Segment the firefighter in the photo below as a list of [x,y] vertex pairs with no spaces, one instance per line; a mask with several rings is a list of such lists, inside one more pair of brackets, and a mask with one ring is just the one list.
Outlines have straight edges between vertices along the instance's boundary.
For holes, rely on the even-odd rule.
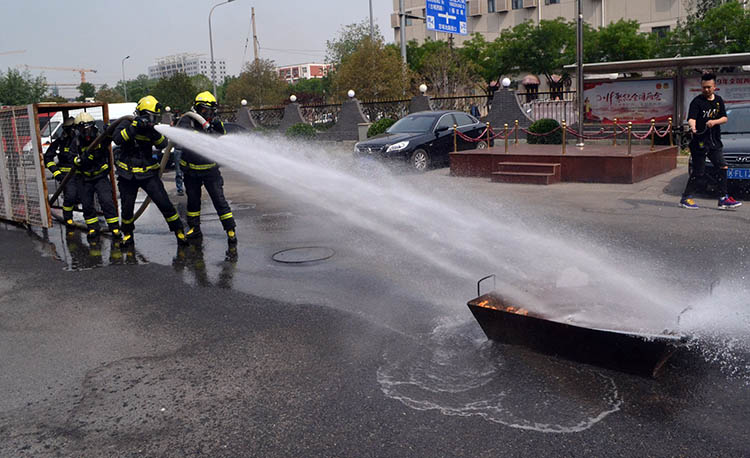
[[[59,184],[74,165],[74,154],[72,154],[70,147],[74,137],[74,119],[68,116],[64,121],[62,129],[62,135],[53,141],[47,150],[44,155],[44,161],[47,168],[52,172],[53,176]],[[73,220],[73,209],[80,200],[82,184],[80,173],[76,172],[66,183],[63,192],[63,216],[68,234],[71,235],[75,227]],[[57,162],[55,162],[55,156],[57,156]]]
[[167,146],[168,140],[153,128],[161,115],[161,105],[154,96],[149,95],[140,99],[136,107],[136,117],[131,121],[123,120],[115,129],[113,141],[121,147],[116,163],[116,169],[121,200],[121,227],[124,245],[134,244],[133,234],[134,226],[134,207],[139,187],[144,190],[162,213],[171,231],[175,233],[178,244],[186,244],[187,241],[179,215],[170,200],[158,174],[160,165],[151,150],[155,147],[160,150]]
[[[226,232],[229,245],[235,245],[237,241],[235,220],[223,192],[223,179],[218,165],[214,162],[187,147],[182,146],[182,158],[179,165],[184,173],[184,183],[187,196],[187,217],[188,227],[187,238],[194,240],[202,238],[200,223],[201,197],[201,186],[205,187],[212,201],[223,227]],[[213,135],[227,134],[223,124],[216,116],[217,102],[215,97],[207,90],[197,95],[192,109],[206,120],[205,128],[196,120],[188,116],[182,116],[176,126],[187,128]]]
[[92,240],[98,238],[100,231],[99,219],[95,205],[95,194],[98,200],[108,226],[114,239],[120,239],[119,221],[113,197],[112,186],[109,177],[109,150],[100,143],[93,150],[89,146],[99,134],[92,115],[86,112],[82,112],[76,116],[74,122],[77,132],[71,144],[71,151],[75,156],[75,163],[82,176],[82,188],[81,199],[85,220],[88,230],[88,238]]

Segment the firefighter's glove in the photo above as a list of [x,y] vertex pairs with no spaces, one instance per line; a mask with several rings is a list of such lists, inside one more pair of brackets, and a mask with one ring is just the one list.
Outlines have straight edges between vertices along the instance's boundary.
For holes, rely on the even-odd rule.
[[133,127],[135,128],[136,133],[143,134],[150,133],[152,127],[150,118],[146,116],[139,116],[134,119],[133,123]]
[[80,166],[82,164],[82,160],[80,156],[76,156],[73,161],[76,166]]
[[221,120],[217,119],[213,119],[210,126],[213,131],[219,133],[224,133],[224,128],[222,123]]

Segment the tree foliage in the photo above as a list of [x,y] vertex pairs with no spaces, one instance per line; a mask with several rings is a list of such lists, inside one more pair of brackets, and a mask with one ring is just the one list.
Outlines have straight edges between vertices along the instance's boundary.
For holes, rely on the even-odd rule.
[[[326,62],[332,64],[337,67],[342,63],[357,50],[364,39],[370,39],[370,28],[368,19],[365,19],[360,22],[346,25],[340,29],[337,36],[331,40],[326,40]],[[375,41],[384,41],[377,24],[374,29],[374,36],[371,38]]]
[[639,32],[639,22],[635,20],[628,21],[621,19],[597,30],[591,30],[586,34],[584,43],[589,45],[585,50],[585,62],[610,62],[653,58],[655,53],[656,36],[652,34]]
[[662,57],[709,55],[747,52],[750,48],[750,11],[743,8],[742,4],[736,1],[729,1],[719,5],[707,0],[698,2],[696,7],[683,23],[679,23],[675,30],[670,34],[661,53]]
[[326,97],[330,90],[330,78],[326,77],[324,78],[319,78],[301,79],[293,84],[289,84],[287,90],[287,95],[291,95],[294,94],[297,98],[297,102],[301,104],[322,104],[326,102]]
[[480,74],[479,66],[459,52],[453,49],[448,42],[427,40],[419,47],[413,41],[407,48],[408,55],[410,47],[413,61],[409,61],[410,68],[416,73],[415,78],[426,83],[430,87],[432,95],[445,96],[473,92],[474,88],[480,85],[482,78]]
[[0,105],[23,105],[31,103],[36,103],[44,100],[47,89],[47,84],[44,76],[32,77],[28,71],[21,72],[15,69],[10,68],[4,73],[0,70]]
[[274,61],[266,59],[259,59],[248,63],[238,77],[230,81],[227,86],[225,103],[232,106],[239,106],[242,99],[246,99],[250,108],[257,108],[270,105],[277,105],[281,103],[285,96],[287,85],[284,81],[280,79],[276,71]]
[[386,47],[381,40],[372,41],[367,36],[349,57],[345,59],[332,77],[332,95],[334,99],[339,100],[345,99],[348,90],[353,89],[360,100],[378,100],[399,98],[403,97],[409,87],[410,77],[410,71],[403,66],[400,56],[390,47]]
[[158,80],[150,79],[146,74],[140,74],[133,80],[129,80],[123,83],[122,81],[118,82],[114,89],[121,94],[125,95],[125,87],[127,87],[127,97],[129,102],[136,101],[143,97],[152,93],[152,91]]
[[81,82],[77,87],[80,95],[75,99],[80,102],[85,102],[87,99],[94,98],[96,93],[96,88],[92,83],[86,82]]
[[120,103],[125,101],[123,95],[113,88],[109,88],[105,83],[96,93],[95,98],[96,101],[106,103]]
[[191,78],[184,73],[179,72],[167,78],[162,78],[158,80],[152,91],[152,95],[157,98],[162,105],[184,112],[191,108],[197,92],[193,85]]

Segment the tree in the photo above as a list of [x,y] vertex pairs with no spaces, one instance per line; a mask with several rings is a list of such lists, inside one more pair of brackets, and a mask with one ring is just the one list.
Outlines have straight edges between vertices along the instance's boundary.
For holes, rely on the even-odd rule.
[[79,90],[80,96],[75,99],[80,102],[84,102],[90,98],[94,98],[96,91],[95,86],[91,83],[86,82],[82,82],[77,88]]
[[[364,39],[370,39],[370,33],[369,20],[365,19],[358,23],[349,24],[341,28],[338,34],[334,39],[326,41],[326,62],[332,64],[336,67],[346,60],[346,58],[355,52]],[[376,41],[384,41],[376,24],[374,31],[374,35],[372,38]]]
[[586,62],[610,62],[654,58],[655,35],[639,32],[640,24],[635,20],[628,21],[621,19],[595,31],[591,30],[586,36],[584,44],[591,44],[585,51]]
[[124,96],[117,91],[113,88],[109,88],[105,83],[97,92],[95,96],[95,100],[99,102],[106,103],[119,103],[124,102]]
[[152,91],[152,95],[163,105],[184,112],[188,110],[192,107],[195,96],[197,93],[190,78],[185,73],[179,72],[167,78],[162,78],[158,80]]
[[297,102],[301,104],[323,104],[326,100],[326,95],[330,87],[330,80],[327,78],[311,78],[309,79],[302,79],[293,84],[289,84],[287,90],[287,94],[290,95],[294,94],[297,98]]
[[246,99],[251,107],[259,108],[263,106],[280,104],[284,98],[287,85],[279,76],[276,71],[274,61],[266,59],[258,59],[247,63],[244,69],[237,78],[230,81],[227,85],[225,103],[231,106],[239,106],[241,100]]
[[345,98],[348,90],[354,89],[360,100],[377,100],[403,98],[409,86],[411,71],[403,66],[401,58],[392,48],[388,48],[379,40],[371,41],[368,36],[362,41],[354,52],[344,60],[332,77],[332,91],[333,97],[340,100]]
[[47,84],[44,76],[32,77],[28,71],[20,72],[15,69],[9,68],[5,74],[0,71],[0,105],[23,105],[42,101],[47,91]]
[[464,58],[462,54],[452,49],[448,42],[427,40],[423,45],[413,49],[414,60],[412,69],[420,76],[416,77],[427,83],[431,88],[434,95],[453,95],[470,92],[479,85],[482,79],[478,65],[472,61]]
[[669,36],[668,44],[660,54],[665,57],[669,57],[677,55],[683,56],[709,55],[746,52],[750,47],[750,11],[744,9],[738,1],[729,1],[717,6],[708,1],[698,2],[695,12],[689,15],[684,23],[679,23],[676,29]]
[[[190,77],[191,84],[196,91],[196,94],[204,91],[208,91],[213,93],[213,85],[210,79],[206,76],[202,74],[198,74]],[[218,98],[218,94],[214,94]],[[217,87],[217,93],[218,91],[218,85]]]
[[127,87],[127,91],[128,101],[137,101],[141,98],[152,93],[151,92],[156,84],[157,80],[149,79],[147,75],[143,74],[139,74],[134,80],[129,80],[124,83],[121,80],[115,87],[116,91],[124,95],[125,93],[124,88]]

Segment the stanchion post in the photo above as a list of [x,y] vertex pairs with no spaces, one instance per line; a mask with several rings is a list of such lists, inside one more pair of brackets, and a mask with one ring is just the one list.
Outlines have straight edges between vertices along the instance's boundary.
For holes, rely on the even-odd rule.
[[655,148],[655,119],[651,118],[651,146],[650,151],[654,152]]
[[632,121],[628,121],[627,134],[627,151],[628,155],[631,155],[631,151],[632,137],[631,139],[632,133]]
[[518,136],[519,126],[519,122],[520,121],[516,120],[514,122],[514,131],[515,133],[514,138],[514,144],[518,145]]
[[565,155],[566,151],[566,141],[567,143],[566,134],[567,128],[566,121],[562,119],[562,154]]
[[613,142],[613,146],[616,146],[617,144],[618,124],[618,119],[616,118],[614,118],[613,133],[614,133]]
[[491,135],[490,132],[490,122],[486,122],[487,141],[487,148],[491,147],[490,146]]
[[506,122],[504,125],[504,138],[505,152],[507,155],[508,151],[508,125]]
[[670,146],[674,146],[672,131],[672,117],[669,117],[668,119],[668,123],[667,134],[669,138],[669,142]]
[[453,127],[453,139],[454,153],[457,152],[457,124],[454,124]]

